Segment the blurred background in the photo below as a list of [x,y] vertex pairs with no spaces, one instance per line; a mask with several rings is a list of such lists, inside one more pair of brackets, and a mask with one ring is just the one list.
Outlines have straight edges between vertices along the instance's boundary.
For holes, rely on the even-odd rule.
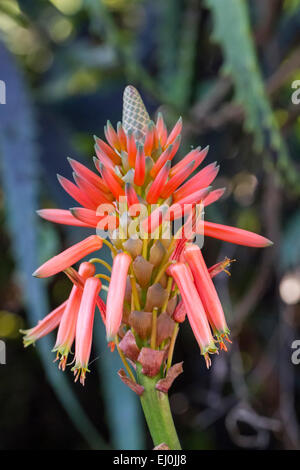
[[180,114],[184,121],[183,144],[179,153],[180,158],[192,147],[210,145],[207,164],[217,160],[221,167],[215,187],[228,187],[220,201],[207,209],[206,219],[255,231],[273,240],[274,247],[263,250],[242,247],[207,239],[204,247],[209,266],[227,256],[236,259],[229,278],[224,272],[215,281],[227,315],[233,342],[228,352],[214,358],[211,370],[207,371],[188,325],[182,326],[178,340],[175,361],[184,360],[184,372],[171,388],[170,399],[176,426],[184,449],[300,449],[299,420],[300,369],[295,340],[300,339],[299,303],[300,297],[300,177],[300,97],[294,82],[300,79],[300,0],[294,0],[101,0],[0,0],[0,154],[1,170],[0,215],[0,337],[6,347],[6,364],[0,364],[0,449],[144,449],[152,446],[136,396],[118,380],[118,356],[108,351],[100,317],[96,317],[91,369],[85,388],[73,383],[71,374],[58,372],[51,350],[55,337],[44,338],[35,348],[23,349],[19,328],[29,328],[67,297],[71,283],[60,275],[43,282],[30,276],[38,265],[85,235],[84,229],[55,226],[38,218],[34,210],[40,207],[72,207],[74,203],[58,184],[55,173],[70,177],[72,172],[65,158],[72,157],[93,168],[93,133],[103,138],[103,127],[108,118],[114,124],[121,119],[123,88],[130,83],[138,88],[153,118],[162,110],[170,130]]

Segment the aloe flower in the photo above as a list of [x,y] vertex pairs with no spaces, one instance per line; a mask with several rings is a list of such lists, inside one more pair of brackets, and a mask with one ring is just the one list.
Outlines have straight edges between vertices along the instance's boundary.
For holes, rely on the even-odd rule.
[[[73,286],[68,300],[54,310],[34,327],[23,332],[25,347],[58,327],[57,339],[54,348],[58,356],[60,368],[65,371],[72,346],[75,341],[74,378],[84,384],[89,367],[93,327],[100,318],[94,314],[97,308],[105,325],[110,349],[116,348],[125,366],[118,373],[122,381],[139,395],[145,416],[155,445],[166,443],[170,449],[181,449],[170,411],[167,392],[173,381],[182,371],[182,363],[172,365],[174,348],[180,325],[187,318],[208,368],[211,363],[211,355],[226,347],[224,341],[229,339],[229,330],[222,307],[212,279],[221,272],[227,272],[231,261],[227,259],[207,268],[205,260],[205,246],[201,250],[193,241],[197,233],[229,242],[259,248],[273,244],[263,236],[240,229],[203,220],[203,208],[220,200],[225,189],[212,187],[220,168],[215,162],[202,166],[209,149],[197,147],[180,160],[176,156],[181,143],[182,119],[177,120],[172,130],[168,131],[162,115],[158,114],[156,122],[151,121],[140,95],[134,87],[127,86],[124,93],[122,121],[115,127],[108,121],[104,129],[105,140],[95,136],[94,172],[73,159],[68,159],[73,171],[74,182],[59,175],[59,183],[74,200],[74,207],[67,209],[43,209],[37,212],[44,219],[69,226],[91,228],[96,232],[52,258],[35,271],[34,276],[43,278],[62,272],[67,275]],[[110,248],[112,258],[112,266],[100,257],[103,244]],[[171,222],[180,220],[185,215],[184,225],[175,232]],[[76,270],[73,266],[87,256],[93,256]],[[99,263],[107,270],[106,274],[95,272]],[[107,296],[106,304],[101,296],[106,292]]]
[[214,334],[224,349],[226,348],[222,339],[228,339],[229,332],[222,306],[218,296],[209,272],[200,249],[197,245],[191,244],[187,244],[184,250],[184,257],[193,275],[193,280],[205,310],[207,318]]
[[[81,304],[82,296],[82,286],[74,284],[59,324],[56,342],[53,351],[57,351],[57,360],[60,360],[59,367],[65,370],[67,359],[74,341],[77,321],[78,312]],[[80,265],[78,274],[82,279],[85,286],[85,281],[90,277],[92,277],[95,273],[95,268],[93,264],[85,262]]]
[[80,382],[84,385],[87,370],[89,371],[88,367],[91,350],[93,330],[94,316],[98,295],[101,289],[101,281],[95,277],[89,277],[85,282],[78,313],[76,317],[76,330],[75,353],[75,364],[72,370],[74,371],[75,379],[76,381],[80,376]]
[[112,340],[117,334],[122,321],[123,309],[127,276],[129,267],[131,263],[131,257],[125,253],[119,253],[114,258],[107,299],[106,310],[106,328],[108,340]]

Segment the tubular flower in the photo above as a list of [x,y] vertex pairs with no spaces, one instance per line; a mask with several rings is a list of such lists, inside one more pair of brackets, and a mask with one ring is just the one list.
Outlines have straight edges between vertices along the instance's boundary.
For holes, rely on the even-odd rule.
[[184,257],[193,275],[193,279],[205,310],[208,319],[214,334],[223,347],[223,338],[228,338],[229,330],[227,326],[223,309],[207,267],[199,247],[193,244],[187,244],[184,250]]
[[[114,338],[118,331],[122,320],[124,298],[128,271],[131,261],[131,257],[125,253],[118,253],[114,259],[113,264],[111,277],[107,299],[106,314],[106,325],[107,337],[109,341]],[[119,295],[115,295],[117,291]]]
[[67,304],[67,301],[65,301],[41,320],[40,320],[36,326],[30,329],[26,330],[19,330],[25,335],[23,338],[24,346],[26,347],[34,343],[54,330],[59,324]]
[[101,282],[98,278],[90,277],[85,283],[81,300],[76,327],[75,354],[75,365],[72,369],[74,372],[76,382],[80,375],[80,382],[84,385],[85,378],[88,367],[92,343],[94,316],[97,298],[101,288]]
[[185,264],[179,262],[169,267],[168,272],[174,279],[179,289],[187,314],[191,326],[196,339],[199,345],[201,352],[205,357],[207,365],[211,364],[207,353],[215,353],[217,349],[213,339],[207,318],[200,298],[194,283],[188,270]]
[[85,256],[97,250],[101,249],[103,243],[101,239],[96,235],[92,235],[55,256],[46,262],[32,274],[35,276],[41,278],[48,277],[66,269],[81,259]]
[[[63,271],[74,284],[69,299],[47,316],[35,327],[25,331],[24,344],[28,345],[58,327],[57,341],[54,348],[59,355],[61,369],[65,368],[68,355],[75,339],[75,378],[84,383],[90,357],[95,307],[99,309],[105,326],[110,349],[117,348],[128,374],[123,371],[119,373],[120,378],[137,393],[142,394],[143,375],[148,375],[166,384],[172,375],[172,357],[179,326],[187,316],[207,366],[211,365],[209,354],[218,352],[218,348],[224,348],[223,340],[227,339],[229,332],[221,305],[211,278],[225,270],[231,261],[227,259],[207,269],[202,252],[191,242],[197,233],[229,242],[254,247],[266,247],[273,243],[262,236],[240,229],[203,220],[202,208],[220,200],[225,188],[211,189],[220,167],[214,162],[200,168],[210,149],[197,147],[173,165],[181,141],[182,119],[180,118],[169,134],[162,115],[158,115],[156,122],[151,121],[140,95],[134,87],[127,86],[124,93],[122,122],[114,126],[108,121],[104,131],[106,141],[95,136],[94,172],[75,160],[68,159],[73,171],[74,183],[59,175],[59,183],[76,202],[70,209],[43,209],[37,212],[44,219],[69,226],[90,228],[97,232],[47,261],[34,272],[35,277],[47,277]],[[91,258],[87,267],[83,262],[77,272],[72,266],[84,257],[101,249],[104,242],[109,247],[113,260],[112,266],[100,258]],[[109,283],[101,291],[108,291],[106,303],[99,295],[101,284],[99,278]],[[187,217],[183,227],[173,229],[183,215]],[[108,274],[96,273],[95,265],[108,269]],[[134,368],[130,369],[129,359]]]
[[[65,371],[66,362],[75,337],[75,333],[78,313],[80,307],[82,296],[82,285],[74,285],[72,289],[68,300],[61,319],[59,325],[56,342],[53,351],[57,351],[57,360],[60,360],[58,367]],[[80,265],[78,273],[84,284],[87,279],[95,274],[95,268],[93,264],[85,262]]]

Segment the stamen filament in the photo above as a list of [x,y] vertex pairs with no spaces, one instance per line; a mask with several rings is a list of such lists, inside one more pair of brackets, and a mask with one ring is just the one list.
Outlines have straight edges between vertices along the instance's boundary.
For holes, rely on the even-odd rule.
[[168,294],[165,300],[163,306],[162,304],[161,313],[166,312],[167,307],[171,292],[173,282],[173,278],[171,277],[169,277],[167,283],[167,294]]
[[103,265],[104,266],[111,272],[112,270],[111,266],[105,261],[101,259],[97,258],[93,258],[88,261],[91,263],[98,263]]
[[178,332],[179,327],[179,323],[176,323],[174,327],[173,333],[171,339],[169,349],[167,362],[166,371],[168,371],[171,366],[172,362],[175,344]]
[[106,280],[110,283],[111,278],[110,277],[106,275],[101,273],[102,274],[96,274],[94,277]]
[[115,257],[116,253],[117,255],[117,251],[116,249],[108,240],[104,239],[102,240],[103,242],[103,244],[107,245]]

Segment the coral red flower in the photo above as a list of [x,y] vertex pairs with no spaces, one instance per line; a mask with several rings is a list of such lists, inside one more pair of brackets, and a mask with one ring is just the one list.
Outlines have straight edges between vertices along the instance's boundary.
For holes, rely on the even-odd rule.
[[89,254],[102,248],[103,242],[97,235],[93,235],[67,249],[58,255],[57,255],[46,262],[39,268],[33,273],[33,276],[42,278],[51,276],[59,272],[64,270],[74,264],[85,256]]
[[209,272],[199,247],[193,244],[187,244],[184,250],[184,257],[192,273],[195,284],[205,310],[208,319],[214,334],[223,345],[223,338],[228,338],[229,330],[227,326],[223,309]]
[[24,346],[26,347],[34,343],[54,330],[59,324],[67,304],[67,301],[65,301],[41,320],[40,320],[36,326],[30,329],[26,330],[20,330],[21,333],[25,335],[23,338]]
[[186,266],[182,263],[178,263],[170,266],[168,269],[169,274],[173,277],[179,289],[187,314],[191,326],[196,339],[200,347],[201,353],[205,358],[208,367],[210,364],[210,360],[208,356],[209,353],[215,353],[217,349],[213,339],[207,318],[200,298],[192,278]]
[[115,337],[119,329],[122,320],[123,308],[128,270],[131,262],[131,257],[125,253],[119,253],[114,259],[106,306],[106,327],[107,337],[109,341]]
[[[61,319],[59,325],[56,342],[53,351],[57,351],[57,359],[61,360],[58,367],[65,371],[66,362],[74,340],[78,313],[82,297],[82,286],[74,285],[68,300]],[[85,262],[80,265],[78,273],[85,285],[87,279],[95,274],[95,265]]]
[[259,248],[266,247],[273,245],[273,242],[266,238],[262,236],[249,231],[225,225],[218,224],[206,221],[204,221],[204,235],[222,240],[228,242],[251,247],[255,247]]
[[85,283],[82,295],[76,326],[75,355],[75,364],[72,370],[74,371],[75,379],[76,381],[80,376],[80,382],[84,385],[86,373],[88,371],[88,367],[91,350],[93,330],[94,316],[97,298],[101,288],[101,282],[98,278],[90,277]]

